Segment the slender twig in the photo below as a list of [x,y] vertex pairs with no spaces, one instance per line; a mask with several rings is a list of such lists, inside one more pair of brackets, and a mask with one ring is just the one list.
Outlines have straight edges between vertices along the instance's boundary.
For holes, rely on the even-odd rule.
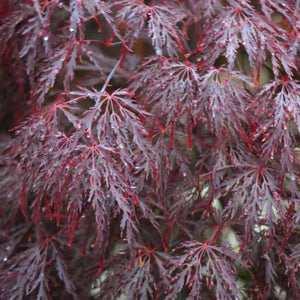
[[100,91],[100,93],[103,93],[106,89],[112,77],[116,71],[120,64],[121,60],[121,57],[116,63],[115,65],[109,74],[106,80],[105,81],[105,82]]
[[[99,92],[97,99],[95,103],[94,108],[96,108],[93,113],[92,118],[93,120],[93,118],[97,112],[97,108],[100,102],[101,97],[102,95],[105,91],[110,81],[120,64],[121,60],[121,58],[119,58],[119,59],[116,63],[112,70],[111,70],[100,91]],[[91,122],[88,129],[91,131],[92,122]]]
[[99,103],[101,98],[101,94],[104,93],[112,77],[116,71],[120,64],[121,60],[121,58],[118,59],[120,60],[118,60],[106,79],[104,84],[101,89],[99,93],[99,95],[95,104],[95,107],[97,107]]

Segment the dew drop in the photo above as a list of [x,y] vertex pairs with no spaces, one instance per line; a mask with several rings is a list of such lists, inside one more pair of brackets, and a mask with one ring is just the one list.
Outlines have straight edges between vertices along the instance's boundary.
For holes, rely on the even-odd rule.
[[182,175],[184,177],[188,176],[187,175],[187,173],[183,172]]
[[74,28],[70,27],[69,30],[70,32],[74,32]]
[[7,257],[3,257],[3,261],[5,262],[9,259]]
[[296,178],[294,174],[291,175],[291,180],[294,181],[296,180]]
[[88,134],[86,136],[87,139],[90,139],[91,136]]
[[232,205],[232,201],[231,200],[227,202],[227,205],[230,206]]
[[136,165],[135,168],[135,170],[139,170],[141,167],[142,166]]
[[59,8],[62,8],[63,7],[63,3],[61,2],[59,2],[58,5]]
[[197,100],[193,100],[192,103],[192,107],[193,109],[197,109],[198,107],[198,101]]
[[10,246],[6,246],[6,250],[9,251],[11,247]]
[[147,20],[150,20],[151,18],[151,12],[147,12],[146,17]]
[[131,188],[133,190],[135,190],[137,187],[138,186],[132,185]]
[[121,144],[119,144],[119,148],[122,149],[124,148],[124,146],[121,142]]
[[81,129],[81,125],[78,123],[76,126],[77,129]]
[[46,36],[44,38],[43,36],[43,40],[46,42],[47,40],[48,42],[49,36]]
[[158,48],[156,48],[155,52],[156,50],[156,55],[158,56],[162,56],[162,50]]

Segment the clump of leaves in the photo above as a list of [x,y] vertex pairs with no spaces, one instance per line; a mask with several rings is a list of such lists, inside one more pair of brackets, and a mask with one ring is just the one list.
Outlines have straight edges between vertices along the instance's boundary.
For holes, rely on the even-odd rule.
[[0,159],[1,208],[0,213],[0,264],[1,299],[282,299],[298,299],[300,295],[300,251],[300,95],[299,70],[300,2],[269,0],[147,1],[99,0],[33,1],[5,0],[0,5],[0,27],[1,89],[3,96],[0,111],[0,119],[11,128],[2,128]]

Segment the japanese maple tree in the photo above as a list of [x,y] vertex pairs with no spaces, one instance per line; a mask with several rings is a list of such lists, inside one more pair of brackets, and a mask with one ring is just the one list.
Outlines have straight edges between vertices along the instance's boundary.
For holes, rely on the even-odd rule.
[[300,299],[300,40],[300,0],[256,0],[106,0],[3,0],[0,4],[0,86],[1,93],[0,116],[2,124],[0,158],[0,299],[103,299],[142,299],[238,299]]

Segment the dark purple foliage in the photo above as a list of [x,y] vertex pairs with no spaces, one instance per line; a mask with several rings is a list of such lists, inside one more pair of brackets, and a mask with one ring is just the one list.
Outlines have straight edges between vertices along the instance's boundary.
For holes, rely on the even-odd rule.
[[300,298],[300,54],[300,0],[294,0],[171,0],[104,0],[3,0],[0,4],[0,83],[1,94],[0,119],[3,124],[0,137],[0,201],[0,299],[39,299],[127,299],[213,299],[224,300],[233,299],[289,300]]

